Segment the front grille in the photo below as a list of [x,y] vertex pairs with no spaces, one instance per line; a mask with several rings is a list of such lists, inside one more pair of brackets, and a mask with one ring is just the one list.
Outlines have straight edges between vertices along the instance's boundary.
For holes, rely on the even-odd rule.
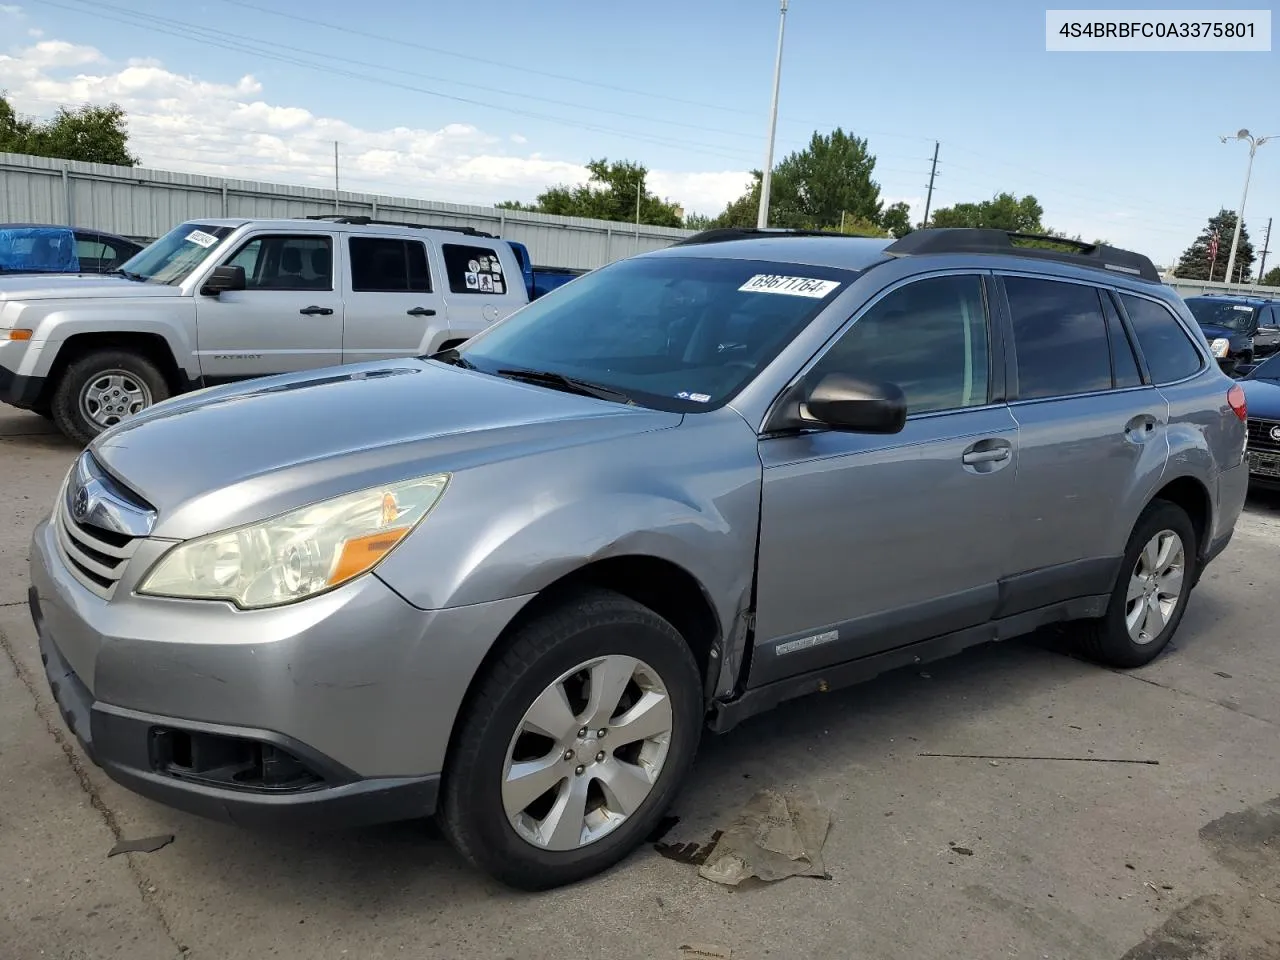
[[56,541],[61,559],[70,573],[87,589],[103,599],[110,599],[138,542],[135,538],[78,523],[70,516],[65,497],[59,497],[53,516]]
[[1272,437],[1272,430],[1280,431],[1280,421],[1249,418],[1247,422],[1248,445],[1250,449],[1280,452],[1280,441]]

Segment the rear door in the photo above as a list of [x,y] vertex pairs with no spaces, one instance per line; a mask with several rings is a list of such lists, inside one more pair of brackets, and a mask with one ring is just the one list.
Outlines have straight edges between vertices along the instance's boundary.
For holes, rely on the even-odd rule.
[[1020,452],[1014,508],[1015,541],[1012,556],[1016,569],[1002,588],[1000,616],[1011,615],[1071,598],[1108,593],[1134,521],[1156,487],[1167,460],[1169,405],[1159,391],[1141,376],[1134,350],[1107,291],[1089,283],[1008,273],[1000,277],[1015,360],[1011,372],[1011,411],[1019,426]]
[[1256,357],[1268,356],[1280,348],[1280,309],[1274,303],[1261,307],[1259,318],[1259,328],[1254,340],[1254,351]]
[[448,287],[445,296],[451,340],[465,340],[477,334],[491,324],[507,316],[526,303],[528,299],[519,265],[509,245],[468,238],[466,242],[443,241],[440,246]]
[[350,234],[346,236],[347,268],[343,273],[345,316],[343,327],[342,354],[344,363],[419,356],[436,351],[449,336],[443,296],[438,289],[429,260],[429,248],[424,239]]
[[222,263],[244,267],[247,289],[210,297],[196,294],[198,356],[206,382],[215,383],[341,364],[344,302],[335,284],[334,257],[338,250],[333,234],[325,232],[263,233],[249,235]]

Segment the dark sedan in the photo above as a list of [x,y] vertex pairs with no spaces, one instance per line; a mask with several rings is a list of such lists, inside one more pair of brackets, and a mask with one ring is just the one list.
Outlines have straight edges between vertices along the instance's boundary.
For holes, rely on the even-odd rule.
[[43,273],[102,274],[115,270],[143,249],[143,245],[122,237],[91,229],[39,224],[0,224],[0,275]]
[[1274,353],[1280,345],[1280,304],[1262,298],[1233,295],[1203,295],[1184,299],[1209,342],[1214,355],[1225,372],[1232,373],[1238,365],[1246,365]]
[[1251,485],[1280,490],[1280,355],[1274,355],[1261,363],[1240,381],[1245,391],[1247,404],[1248,454]]

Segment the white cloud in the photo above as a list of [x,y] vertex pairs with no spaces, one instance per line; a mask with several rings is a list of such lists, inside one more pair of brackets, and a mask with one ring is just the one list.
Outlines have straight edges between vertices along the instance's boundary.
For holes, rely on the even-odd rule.
[[23,11],[22,6],[6,4],[0,4],[0,15],[21,16]]
[[44,37],[44,30],[37,28],[30,28],[27,32],[28,36],[37,39]]
[[[141,57],[111,64],[96,48],[46,39],[0,59],[0,89],[7,89],[16,110],[46,116],[63,104],[118,103],[128,115],[132,150],[146,166],[242,179],[329,187],[333,178],[333,143],[338,140],[341,187],[356,191],[486,205],[505,199],[531,200],[549,185],[583,183],[588,174],[582,163],[521,150],[530,142],[523,134],[482,130],[469,123],[453,122],[436,129],[401,126],[380,130],[317,114],[303,107],[271,102],[260,81],[249,74],[227,84],[172,72],[156,59]],[[647,187],[690,211],[716,213],[745,189],[750,177],[746,171],[680,172],[653,170]]]

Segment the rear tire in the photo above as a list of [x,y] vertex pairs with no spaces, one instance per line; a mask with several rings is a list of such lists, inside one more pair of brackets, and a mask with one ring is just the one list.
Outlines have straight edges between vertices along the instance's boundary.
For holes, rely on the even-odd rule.
[[107,427],[167,398],[170,394],[168,385],[159,369],[146,357],[127,350],[107,349],[89,353],[72,362],[62,374],[54,389],[51,407],[52,420],[65,435],[82,445],[87,445]]
[[1197,577],[1198,543],[1195,529],[1185,510],[1173,503],[1156,499],[1141,515],[1128,544],[1107,611],[1102,618],[1081,623],[1076,645],[1083,655],[1104,665],[1127,669],[1142,666],[1155,660],[1176,633]]
[[445,774],[439,820],[445,835],[464,857],[505,884],[523,890],[549,889],[590,877],[620,862],[651,833],[688,774],[702,733],[703,705],[700,671],[684,638],[665,620],[647,608],[611,591],[592,590],[552,609],[519,628],[501,655],[489,666],[460,717]]

